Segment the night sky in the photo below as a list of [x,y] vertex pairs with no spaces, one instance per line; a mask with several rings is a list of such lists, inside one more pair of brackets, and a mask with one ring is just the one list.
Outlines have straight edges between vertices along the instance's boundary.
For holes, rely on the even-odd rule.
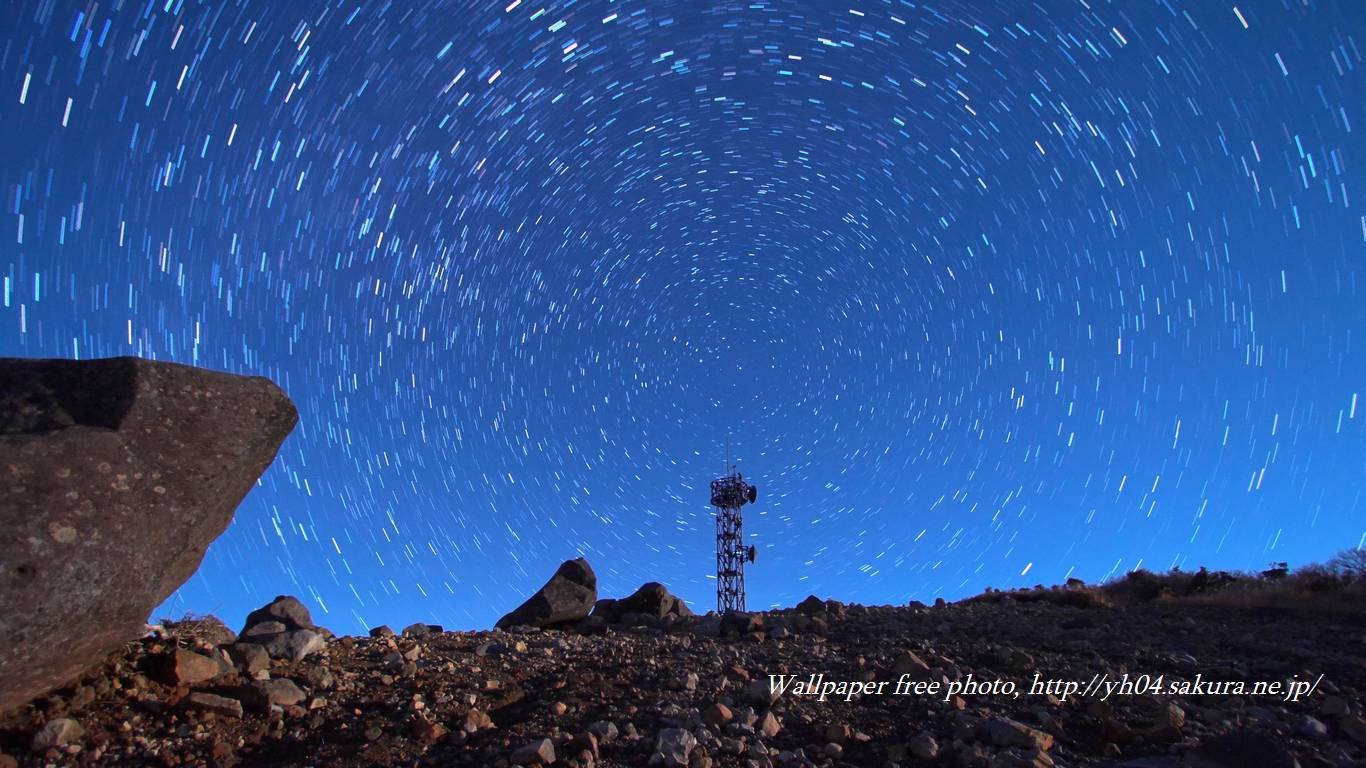
[[299,406],[301,422],[197,573],[156,615],[213,612],[233,624],[278,593],[296,594],[335,632],[429,620],[453,628],[488,628],[570,557],[587,556],[607,597],[658,579],[702,611],[714,606],[714,524],[706,484],[724,470],[725,442],[761,495],[745,518],[759,561],[748,570],[750,608],[793,604],[809,593],[872,604],[964,597],[984,589],[1113,577],[1135,568],[1255,568],[1321,560],[1366,538],[1366,531],[1366,257],[1366,4],[1350,0],[935,2],[556,2],[21,0],[0,6],[0,355],[87,358],[128,354],[274,378]]

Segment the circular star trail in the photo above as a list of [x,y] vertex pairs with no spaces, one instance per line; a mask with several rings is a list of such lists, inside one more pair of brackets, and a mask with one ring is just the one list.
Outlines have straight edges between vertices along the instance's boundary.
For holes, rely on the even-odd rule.
[[1366,14],[1353,3],[1229,2],[585,2],[435,3],[126,1],[85,3],[11,2],[0,13],[2,353],[83,358],[129,354],[275,378],[298,404],[302,421],[194,578],[163,607],[238,618],[276,593],[298,593],[333,630],[425,620],[457,627],[487,627],[570,557],[587,556],[609,596],[657,579],[704,611],[713,604],[713,521],[705,488],[731,454],[761,493],[745,524],[760,557],[748,574],[751,607],[792,603],[809,593],[876,604],[1176,566],[1257,567],[1270,560],[1311,561],[1361,542],[1366,446],[1363,174]]

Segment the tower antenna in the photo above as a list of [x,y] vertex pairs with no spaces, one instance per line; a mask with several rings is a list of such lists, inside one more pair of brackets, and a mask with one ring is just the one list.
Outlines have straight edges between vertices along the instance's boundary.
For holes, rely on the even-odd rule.
[[730,439],[728,434],[726,448],[726,475],[711,481],[711,505],[716,506],[716,560],[717,608],[718,614],[733,610],[742,611],[746,610],[744,570],[745,561],[755,562],[756,548],[744,545],[742,506],[757,501],[757,487],[746,483],[742,476],[730,462]]

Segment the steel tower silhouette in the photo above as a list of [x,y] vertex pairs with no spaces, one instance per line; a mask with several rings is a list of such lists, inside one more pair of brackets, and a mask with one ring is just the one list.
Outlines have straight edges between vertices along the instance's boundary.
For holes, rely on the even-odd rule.
[[742,507],[747,503],[754,503],[757,498],[757,487],[746,483],[735,467],[728,462],[727,475],[711,481],[711,504],[716,507],[716,557],[717,611],[722,614],[730,610],[742,611],[746,610],[744,566],[746,561],[754,562],[756,553],[753,546],[746,547],[743,540],[743,524]]

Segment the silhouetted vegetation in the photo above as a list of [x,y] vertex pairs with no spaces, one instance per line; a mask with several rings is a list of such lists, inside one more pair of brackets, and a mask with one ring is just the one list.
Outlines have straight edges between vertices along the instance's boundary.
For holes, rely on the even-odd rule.
[[1186,571],[1176,568],[1162,574],[1139,568],[1100,585],[1087,585],[1076,579],[1069,579],[1067,585],[1001,591],[989,588],[968,602],[1043,602],[1080,608],[1113,608],[1157,602],[1195,604],[1240,608],[1366,616],[1366,549],[1351,548],[1342,551],[1324,563],[1313,563],[1293,570],[1284,562],[1275,562],[1263,571]]

